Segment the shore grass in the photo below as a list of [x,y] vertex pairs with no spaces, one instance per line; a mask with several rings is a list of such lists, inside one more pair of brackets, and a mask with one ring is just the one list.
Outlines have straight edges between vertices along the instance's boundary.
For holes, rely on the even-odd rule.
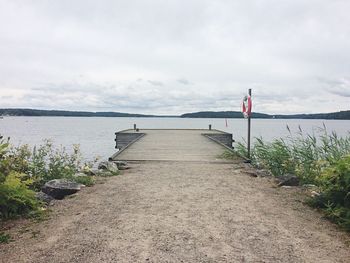
[[[340,137],[334,132],[328,132],[325,126],[319,129],[318,134],[305,134],[300,127],[296,134],[292,134],[288,126],[289,135],[285,138],[280,138],[276,139],[271,142],[267,142],[260,138],[255,138],[251,152],[251,158],[252,164],[256,167],[269,170],[273,176],[281,176],[288,173],[293,174],[299,177],[302,184],[315,184],[320,190],[320,195],[316,196],[310,203],[315,206],[324,209],[328,218],[350,231],[350,134],[344,137]],[[236,150],[238,154],[247,157],[246,145],[242,143],[237,143]]]
[[9,138],[5,139],[0,136],[0,220],[3,220],[20,216],[28,216],[41,211],[42,204],[35,198],[35,192],[40,191],[42,186],[47,182],[53,179],[66,179],[89,186],[94,185],[94,178],[87,176],[73,176],[84,168],[89,168],[94,163],[84,163],[78,145],[73,145],[73,152],[69,153],[66,149],[62,147],[58,148],[53,146],[51,142],[47,140],[41,145],[32,149],[27,145],[22,145],[18,147],[13,147],[10,145]]

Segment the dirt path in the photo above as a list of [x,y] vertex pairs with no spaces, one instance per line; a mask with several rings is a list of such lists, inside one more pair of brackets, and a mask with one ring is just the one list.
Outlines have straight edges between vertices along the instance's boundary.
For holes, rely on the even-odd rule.
[[321,218],[320,214],[303,205],[296,194],[289,189],[274,188],[267,179],[249,177],[242,169],[240,164],[210,164],[194,162],[144,162],[132,164],[132,168],[118,177],[110,178],[104,183],[85,189],[74,198],[59,201],[54,207],[50,220],[21,229],[15,228],[12,232],[16,240],[9,244],[0,246],[0,262],[53,262],[244,262],[349,262],[350,250],[345,243],[346,234],[337,231],[335,226]]

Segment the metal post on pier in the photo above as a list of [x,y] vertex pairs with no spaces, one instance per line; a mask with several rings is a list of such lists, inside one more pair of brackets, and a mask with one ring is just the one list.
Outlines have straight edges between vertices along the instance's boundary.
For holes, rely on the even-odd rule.
[[212,126],[213,125],[209,124],[209,130],[212,130]]
[[137,128],[136,125],[137,124],[134,124],[134,128],[135,132]]

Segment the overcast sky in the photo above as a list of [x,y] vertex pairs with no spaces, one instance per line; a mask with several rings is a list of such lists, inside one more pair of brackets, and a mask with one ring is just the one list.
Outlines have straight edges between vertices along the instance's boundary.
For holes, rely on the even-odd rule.
[[114,111],[138,113],[173,114],[205,110],[240,110],[241,100],[249,87],[253,89],[254,111],[269,113],[297,113],[328,112],[350,109],[350,0],[182,0],[125,0],[95,1],[84,0],[34,1],[0,0],[0,108],[9,107],[101,111]]

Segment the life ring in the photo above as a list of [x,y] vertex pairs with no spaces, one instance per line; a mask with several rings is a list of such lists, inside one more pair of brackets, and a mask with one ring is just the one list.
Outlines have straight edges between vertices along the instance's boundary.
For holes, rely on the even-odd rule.
[[249,117],[250,115],[251,117],[252,107],[252,103],[251,96],[248,95],[244,97],[242,104],[242,112],[245,118]]

